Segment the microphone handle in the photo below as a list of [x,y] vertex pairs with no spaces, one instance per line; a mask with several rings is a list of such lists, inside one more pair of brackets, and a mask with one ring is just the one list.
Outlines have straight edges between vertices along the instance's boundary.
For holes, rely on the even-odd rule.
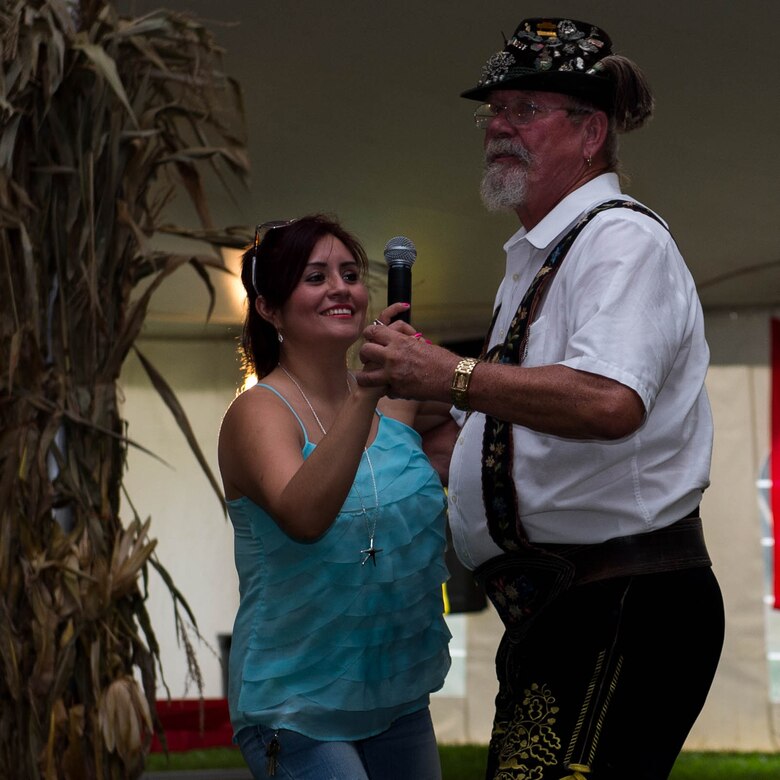
[[[388,268],[387,302],[388,306],[394,303],[403,302],[411,304],[411,268],[405,265],[399,264],[390,264]],[[401,320],[407,323],[410,323],[410,309],[408,309],[393,318],[393,320]]]

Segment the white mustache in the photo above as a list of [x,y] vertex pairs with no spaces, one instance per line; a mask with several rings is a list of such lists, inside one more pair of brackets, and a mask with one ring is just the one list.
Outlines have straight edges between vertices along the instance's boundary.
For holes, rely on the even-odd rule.
[[502,138],[490,140],[485,148],[484,159],[486,165],[490,165],[498,156],[512,156],[517,158],[528,165],[531,161],[531,156],[527,149],[521,144],[516,141]]

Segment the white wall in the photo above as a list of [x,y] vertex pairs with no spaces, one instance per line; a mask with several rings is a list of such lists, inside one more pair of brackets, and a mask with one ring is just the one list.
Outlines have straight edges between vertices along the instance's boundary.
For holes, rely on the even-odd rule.
[[[131,499],[142,519],[152,515],[151,536],[158,540],[157,556],[192,608],[205,643],[196,644],[206,697],[222,697],[221,671],[217,651],[217,634],[230,633],[238,603],[237,582],[233,561],[231,525],[172,416],[151,385],[138,359],[131,355],[120,378],[125,397],[123,412],[129,422],[129,436],[174,467],[169,469],[141,451],[130,449],[125,483]],[[240,377],[231,341],[151,340],[140,343],[141,352],[153,363],[173,388],[183,406],[210,467],[219,480],[216,456],[217,437],[222,416],[235,393]],[[171,599],[162,581],[154,571],[150,576],[148,609],[161,649],[163,670],[173,698],[197,697],[197,689],[187,681],[184,651],[177,640]],[[157,696],[167,695],[161,687]]]
[[706,491],[702,506],[706,536],[714,568],[724,594],[727,633],[721,663],[706,707],[688,741],[703,750],[725,747],[741,750],[771,750],[776,748],[771,736],[763,599],[764,585],[757,480],[768,451],[769,433],[768,411],[770,374],[768,367],[736,366],[711,366],[707,382],[715,423],[715,438],[711,487]]

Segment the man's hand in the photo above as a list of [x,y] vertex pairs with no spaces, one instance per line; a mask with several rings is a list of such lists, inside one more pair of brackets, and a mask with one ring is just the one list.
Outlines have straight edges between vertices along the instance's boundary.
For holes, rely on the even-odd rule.
[[449,401],[451,379],[459,359],[454,353],[429,343],[407,323],[396,321],[388,325],[394,310],[401,304],[395,304],[383,311],[379,318],[365,329],[363,334],[365,341],[359,356],[364,365],[362,371],[357,372],[356,377],[359,384],[367,387],[388,386],[390,396],[407,399]]

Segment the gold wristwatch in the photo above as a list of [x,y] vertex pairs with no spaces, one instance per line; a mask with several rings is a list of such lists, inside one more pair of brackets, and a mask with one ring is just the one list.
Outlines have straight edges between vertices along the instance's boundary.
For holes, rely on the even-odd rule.
[[457,408],[463,411],[470,411],[468,399],[468,389],[472,373],[475,367],[480,361],[475,358],[463,358],[457,365],[453,377],[451,387],[451,396],[452,404]]

